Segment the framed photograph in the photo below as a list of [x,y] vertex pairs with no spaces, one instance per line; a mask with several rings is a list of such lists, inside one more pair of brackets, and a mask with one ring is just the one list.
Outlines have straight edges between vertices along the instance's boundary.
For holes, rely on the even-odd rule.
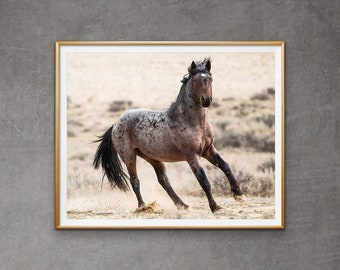
[[57,41],[56,46],[55,117],[55,201],[56,205],[55,224],[57,229],[284,229],[284,41],[150,42],[113,42]]

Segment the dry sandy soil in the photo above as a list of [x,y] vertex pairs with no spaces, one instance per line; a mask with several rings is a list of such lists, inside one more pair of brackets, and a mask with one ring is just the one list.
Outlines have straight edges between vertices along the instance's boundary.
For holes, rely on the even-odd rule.
[[214,102],[209,110],[209,118],[215,130],[216,146],[220,153],[229,164],[247,196],[247,201],[240,203],[234,201],[230,192],[229,183],[223,174],[203,159],[202,163],[211,182],[216,201],[223,209],[214,214],[210,212],[206,198],[190,169],[185,162],[167,164],[167,170],[170,181],[180,197],[191,207],[187,210],[177,210],[168,196],[158,183],[151,166],[142,160],[138,160],[138,171],[141,182],[141,191],[145,201],[153,206],[142,212],[136,212],[137,200],[132,192],[124,193],[118,190],[111,190],[106,180],[102,181],[102,171],[93,169],[92,162],[97,145],[91,142],[108,129],[125,110],[139,107],[155,109],[165,109],[175,100],[181,85],[180,80],[187,72],[187,67],[191,61],[201,59],[207,56],[198,54],[126,54],[108,53],[102,54],[70,53],[67,58],[68,134],[67,209],[69,218],[187,218],[268,219],[274,218],[275,213],[274,190],[274,91],[274,54],[212,54],[213,91]]

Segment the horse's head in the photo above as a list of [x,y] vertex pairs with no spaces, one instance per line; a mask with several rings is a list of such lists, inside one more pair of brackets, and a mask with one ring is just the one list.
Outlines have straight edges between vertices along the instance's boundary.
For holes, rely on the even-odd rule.
[[203,60],[198,62],[192,62],[188,69],[189,73],[189,77],[191,81],[190,93],[189,94],[195,103],[199,104],[204,107],[209,107],[212,101],[212,76],[210,72],[211,68],[211,59],[207,58]]

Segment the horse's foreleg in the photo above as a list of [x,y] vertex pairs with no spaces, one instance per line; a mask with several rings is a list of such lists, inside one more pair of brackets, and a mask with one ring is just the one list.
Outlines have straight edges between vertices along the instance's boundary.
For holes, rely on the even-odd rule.
[[157,177],[158,181],[170,197],[178,209],[186,209],[190,207],[181,200],[173,189],[166,174],[157,174]]
[[182,208],[186,209],[190,207],[181,200],[173,189],[166,174],[166,171],[164,163],[150,158],[142,154],[140,154],[140,156],[151,164],[155,170],[158,181],[170,197],[176,206],[180,209]]
[[235,200],[241,201],[244,200],[244,196],[237,182],[237,181],[232,173],[230,168],[229,166],[218,153],[213,145],[204,153],[203,157],[207,159],[208,161],[222,170],[228,179],[231,187],[231,191],[235,194],[234,195]]
[[211,189],[211,185],[208,179],[207,178],[205,173],[203,169],[200,165],[197,157],[193,157],[195,158],[190,158],[187,160],[192,170],[200,184],[204,191],[208,199],[209,205],[212,212],[214,212],[220,209],[221,209],[221,207],[217,205],[212,195]]

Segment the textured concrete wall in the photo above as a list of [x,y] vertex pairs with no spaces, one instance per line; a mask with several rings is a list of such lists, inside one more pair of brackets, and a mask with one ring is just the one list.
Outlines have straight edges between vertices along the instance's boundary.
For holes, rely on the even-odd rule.
[[[89,1],[46,1],[0,0],[0,235],[0,269],[135,269],[336,269],[339,264],[340,237],[339,210],[340,139],[339,122],[340,117],[339,78],[339,1],[256,1],[252,0],[234,1],[215,0],[211,1],[111,1],[107,0]],[[113,231],[55,231],[54,226],[54,43],[58,40],[286,40],[286,229],[282,231]]]

